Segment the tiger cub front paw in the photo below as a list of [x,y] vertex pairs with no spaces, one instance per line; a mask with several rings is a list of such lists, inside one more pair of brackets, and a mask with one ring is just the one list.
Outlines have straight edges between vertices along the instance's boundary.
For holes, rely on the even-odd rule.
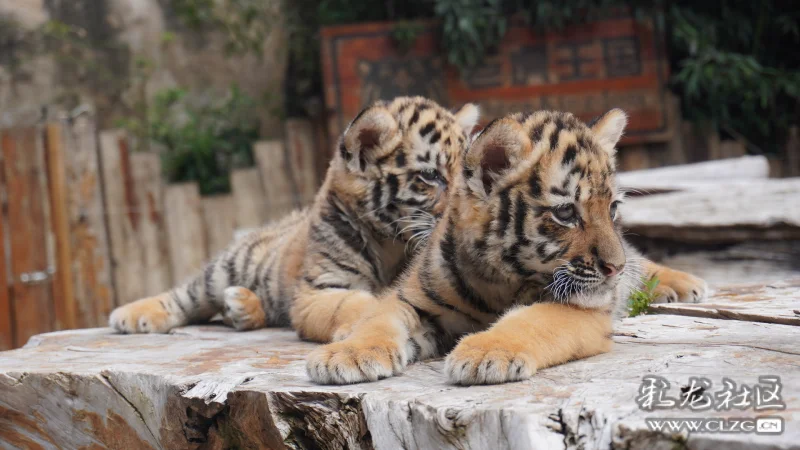
[[534,375],[537,369],[537,364],[533,357],[520,349],[508,348],[503,345],[505,340],[490,331],[486,331],[465,337],[446,358],[445,365],[445,372],[450,382],[454,384],[466,385],[485,384],[496,384],[527,379]]
[[142,299],[136,301],[117,308],[111,313],[109,320],[109,325],[116,330],[123,333],[166,333],[178,325],[178,320],[165,309],[163,302],[168,300],[168,294],[163,294],[158,296]]
[[311,352],[307,358],[306,370],[312,381],[322,384],[347,384],[371,381],[375,381],[398,374],[407,366],[410,361],[408,348],[404,345],[400,345],[391,338],[380,338],[367,340],[353,339],[347,339],[322,346]]
[[658,278],[659,283],[654,290],[655,298],[654,303],[672,303],[676,302],[685,303],[698,303],[703,301],[706,297],[708,293],[708,288],[707,284],[704,280],[682,271],[662,267],[655,276]]

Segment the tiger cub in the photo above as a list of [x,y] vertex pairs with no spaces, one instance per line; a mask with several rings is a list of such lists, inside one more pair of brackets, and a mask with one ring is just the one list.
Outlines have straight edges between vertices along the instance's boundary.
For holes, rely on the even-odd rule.
[[343,340],[320,347],[307,356],[307,373],[314,382],[341,384],[375,380],[401,372],[412,361],[446,355],[445,370],[450,382],[458,384],[499,383],[530,378],[537,369],[609,351],[611,347],[612,319],[625,311],[625,301],[644,276],[660,271],[668,276],[662,280],[673,293],[680,292],[684,301],[698,301],[705,293],[705,283],[696,277],[647,262],[625,243],[620,232],[618,206],[623,199],[615,179],[615,147],[627,122],[624,112],[612,109],[589,127],[568,113],[542,111],[510,115],[489,124],[468,148],[453,186],[447,209],[424,248],[416,257],[409,271],[381,298],[377,307],[353,327],[351,334]]
[[344,132],[323,184],[312,206],[237,242],[206,266],[204,271],[178,288],[119,307],[110,315],[110,325],[118,331],[129,333],[164,333],[175,327],[205,321],[221,311],[229,324],[240,330],[292,324],[302,338],[328,343],[337,333],[348,334],[350,325],[376,300],[375,294],[389,284],[405,266],[415,239],[430,232],[436,217],[442,214],[459,153],[464,150],[470,133],[478,119],[478,109],[470,103],[454,114],[432,101],[419,97],[402,97],[389,102],[378,102],[361,112]]

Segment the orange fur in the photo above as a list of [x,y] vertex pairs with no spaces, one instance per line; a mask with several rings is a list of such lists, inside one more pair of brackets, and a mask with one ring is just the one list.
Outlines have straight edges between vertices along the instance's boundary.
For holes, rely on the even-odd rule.
[[457,384],[486,384],[527,379],[539,369],[564,363],[570,360],[585,358],[610,351],[612,346],[611,335],[611,315],[598,310],[584,309],[558,304],[536,304],[511,311],[486,331],[466,336],[446,358],[445,372],[450,382]]
[[391,296],[375,304],[368,316],[358,323],[352,333],[343,340],[319,347],[310,353],[307,358],[308,371],[316,379],[324,383],[345,384],[366,381],[374,381],[400,373],[413,357],[413,352],[406,344],[409,337],[409,330],[417,330],[420,325],[413,310],[407,305]]

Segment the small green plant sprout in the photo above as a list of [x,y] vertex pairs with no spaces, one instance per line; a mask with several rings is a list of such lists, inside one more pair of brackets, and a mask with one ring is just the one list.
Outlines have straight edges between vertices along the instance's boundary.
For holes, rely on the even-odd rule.
[[656,297],[655,290],[659,283],[658,277],[654,277],[645,281],[643,287],[632,292],[629,298],[629,317],[634,317],[647,313],[649,307]]

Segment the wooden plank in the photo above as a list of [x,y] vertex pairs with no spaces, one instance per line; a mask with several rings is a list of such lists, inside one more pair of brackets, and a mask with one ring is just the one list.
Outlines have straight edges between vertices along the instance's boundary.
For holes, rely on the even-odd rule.
[[316,118],[313,123],[314,127],[314,131],[316,138],[316,173],[319,184],[325,178],[333,153],[334,142],[330,142],[326,121],[321,118]]
[[619,155],[620,161],[619,166],[622,171],[629,171],[646,169],[651,166],[647,147],[644,145],[633,145],[635,146],[630,146],[619,149]]
[[685,154],[687,158],[687,162],[693,163],[711,160],[707,147],[707,142],[702,134],[692,122],[687,121],[683,121],[680,128],[681,134],[681,140]]
[[753,239],[765,240],[784,239],[800,239],[800,208],[788,206],[797,204],[800,197],[800,178],[786,179],[772,179],[735,183],[708,183],[706,189],[630,198],[621,208],[624,224],[633,232],[645,237],[670,239],[691,242],[738,242]]
[[257,168],[250,169],[241,169],[232,171],[231,176],[232,193],[235,206],[236,227],[259,227],[264,225],[268,220],[269,215],[267,202],[264,201],[264,188],[262,184],[261,176]]
[[666,304],[655,304],[650,307],[651,312],[663,314],[671,314],[720,319],[725,319],[778,324],[800,326],[800,279],[779,281],[764,285],[760,284],[724,287],[717,290],[712,297],[706,302],[694,304],[678,303]]
[[133,153],[129,150],[127,137],[124,132],[111,130],[100,134],[109,232],[111,241],[112,269],[118,304],[123,304],[164,291],[172,285],[168,253],[166,227],[163,220],[163,200],[160,163],[157,154]]
[[143,256],[143,268],[148,274],[145,282],[145,295],[151,295],[162,292],[172,287],[167,228],[164,217],[165,206],[164,195],[164,184],[162,180],[162,168],[159,156],[151,153],[135,152],[130,157],[135,193],[138,200],[141,213],[138,234],[140,239]]
[[71,255],[70,270],[74,281],[73,286],[76,303],[76,325],[81,328],[106,325],[109,314],[115,303],[111,269],[111,258],[102,192],[102,176],[100,172],[99,152],[94,119],[84,115],[63,126],[64,155],[66,172],[68,215],[71,244]]
[[254,147],[254,154],[263,184],[269,220],[277,220],[290,212],[296,207],[295,198],[296,187],[291,177],[291,170],[283,143],[277,140],[257,142]]
[[303,119],[288,119],[285,124],[287,148],[290,156],[291,174],[294,177],[298,192],[298,201],[300,205],[306,205],[312,203],[318,187],[318,180],[316,164],[317,154],[314,129],[310,121]]
[[723,160],[727,158],[737,158],[742,157],[746,155],[746,146],[744,141],[736,139],[738,140],[726,140],[720,141],[719,145],[721,157]]
[[796,126],[792,126],[790,129],[788,138],[784,148],[785,164],[782,174],[783,176],[792,177],[800,176],[800,129]]
[[[340,449],[558,449],[567,448],[608,449],[714,449],[795,450],[800,439],[800,420],[794,406],[800,399],[800,350],[800,327],[669,315],[646,316],[624,319],[616,327],[612,352],[540,370],[528,381],[491,386],[457,387],[446,383],[441,359],[411,364],[401,375],[376,382],[342,386],[317,386],[306,378],[305,357],[319,346],[298,340],[293,331],[268,328],[241,334],[221,326],[183,327],[171,335],[133,335],[122,338],[106,329],[63,332],[39,336],[25,349],[0,355],[0,396],[8,413],[0,416],[0,446],[15,438],[34,439],[72,448],[93,444],[113,449],[123,436],[128,448],[189,448],[206,441],[211,448],[283,448],[302,435],[305,448]],[[707,378],[713,383],[709,393],[721,391],[723,377],[753,387],[764,374],[780,376],[785,410],[754,411],[753,405],[742,411],[698,411],[687,408],[643,410],[636,401],[645,375],[665,377],[671,386],[666,395],[679,398],[690,377]],[[782,435],[747,433],[684,433],[649,430],[644,419],[659,418],[755,417],[759,415],[779,416],[785,421]],[[105,428],[75,426],[76,420],[115,420],[112,437]],[[222,426],[186,426],[207,421],[209,416]]]
[[198,186],[194,183],[184,183],[166,186],[165,190],[164,205],[164,215],[167,229],[170,260],[173,285],[180,284],[199,272],[203,267],[208,257],[207,247],[204,230],[201,203]]
[[668,126],[670,131],[671,137],[667,144],[667,152],[669,160],[669,165],[685,164],[688,160],[681,130],[681,126],[683,122],[681,111],[681,105],[680,98],[673,94],[668,94],[667,105]]
[[660,191],[683,190],[693,185],[707,187],[707,183],[753,180],[762,180],[769,177],[769,161],[763,156],[745,156],[745,157],[703,162],[677,166],[625,172],[619,174],[618,179],[621,186],[625,188],[656,192]]
[[[7,231],[5,208],[0,208],[0,351],[10,349],[14,347],[13,311],[11,302],[7,263],[8,261],[8,254],[6,250],[6,235]],[[10,141],[11,137],[8,133],[0,129],[0,162],[0,187],[7,198],[4,167],[6,163],[4,159],[5,152],[4,147]]]
[[55,260],[56,264],[52,282],[55,320],[56,330],[76,328],[76,309],[73,286],[72,263],[72,248],[69,219],[67,193],[67,183],[65,162],[63,132],[62,126],[57,124],[50,124],[45,127],[45,153],[47,165],[48,183],[48,191],[50,199],[52,229],[55,235],[56,249]]
[[710,127],[702,130],[706,142],[706,146],[708,153],[708,159],[713,160],[722,159],[723,157],[721,143],[719,135],[716,129]]
[[206,233],[206,241],[208,245],[208,253],[211,258],[230,245],[233,240],[236,227],[236,212],[237,206],[234,201],[233,196],[227,195],[220,195],[222,196],[205,197],[201,200],[204,225]]
[[33,274],[48,273],[52,263],[47,256],[51,250],[51,239],[49,235],[49,217],[44,178],[44,150],[40,130],[36,128],[26,128],[3,133],[3,145],[7,190],[11,264],[12,289],[12,305],[15,323],[14,332],[14,346],[23,345],[29,337],[53,329],[55,324],[51,286],[49,281],[30,283],[22,282]]
[[800,261],[800,241],[772,241],[756,240],[728,246],[723,249],[712,247],[708,248],[686,245],[681,250],[677,250],[673,240],[660,244],[656,242],[644,242],[640,240],[634,242],[646,249],[647,256],[668,267],[690,273],[704,280],[713,288],[721,286],[750,284],[757,283],[762,284],[791,279],[800,278],[800,266],[793,261]]

